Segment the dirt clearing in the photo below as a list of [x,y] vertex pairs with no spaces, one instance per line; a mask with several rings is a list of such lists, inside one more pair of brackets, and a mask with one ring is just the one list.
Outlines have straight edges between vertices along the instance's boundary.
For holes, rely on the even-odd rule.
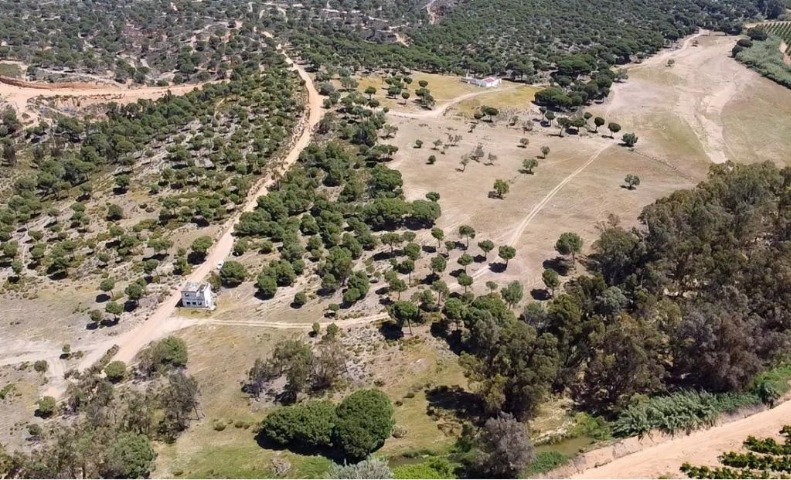
[[88,83],[78,83],[72,82],[64,84],[52,83],[38,83],[6,79],[0,79],[0,102],[5,102],[12,106],[22,118],[31,121],[37,120],[44,107],[34,105],[38,101],[52,98],[73,97],[79,99],[86,106],[90,104],[114,102],[121,104],[131,103],[141,99],[156,99],[170,92],[175,95],[182,95],[201,87],[203,84],[194,84],[165,87],[151,87],[129,88]]

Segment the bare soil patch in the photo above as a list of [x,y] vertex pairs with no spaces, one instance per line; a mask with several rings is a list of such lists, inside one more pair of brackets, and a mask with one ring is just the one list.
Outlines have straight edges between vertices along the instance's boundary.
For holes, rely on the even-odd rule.
[[[628,69],[629,80],[614,87],[611,97],[606,103],[591,109],[594,114],[603,115],[609,122],[611,116],[618,118],[625,131],[634,131],[640,138],[637,150],[669,163],[685,175],[700,177],[708,168],[709,161],[721,163],[727,160],[738,162],[770,161],[784,162],[784,153],[791,147],[791,126],[787,113],[791,105],[791,92],[741,65],[729,54],[738,37],[710,34],[706,31],[685,40],[680,48],[668,50]],[[674,60],[673,66],[668,66],[668,60]],[[699,42],[694,47],[693,38]]]
[[169,92],[175,95],[185,94],[202,86],[204,84],[194,84],[165,87],[150,87],[128,88],[117,86],[111,86],[85,82],[45,83],[30,82],[6,77],[0,77],[0,101],[7,103],[15,109],[23,119],[32,122],[39,118],[42,108],[35,103],[55,97],[69,97],[78,98],[87,103],[106,103],[113,101],[120,104],[131,103],[141,99],[156,99]]

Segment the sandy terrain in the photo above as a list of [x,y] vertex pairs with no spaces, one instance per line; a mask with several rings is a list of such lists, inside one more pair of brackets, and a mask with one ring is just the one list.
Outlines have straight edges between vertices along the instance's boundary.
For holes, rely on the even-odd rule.
[[165,87],[151,87],[129,88],[86,83],[71,82],[62,84],[58,83],[47,84],[41,83],[14,81],[12,85],[6,78],[0,81],[0,100],[8,103],[18,112],[21,118],[26,112],[31,119],[38,119],[39,112],[31,102],[35,99],[57,97],[76,97],[88,101],[93,100],[97,103],[105,103],[112,101],[119,103],[131,103],[141,99],[155,99],[165,95],[168,91],[178,95],[187,93],[201,86],[203,84],[194,84]]

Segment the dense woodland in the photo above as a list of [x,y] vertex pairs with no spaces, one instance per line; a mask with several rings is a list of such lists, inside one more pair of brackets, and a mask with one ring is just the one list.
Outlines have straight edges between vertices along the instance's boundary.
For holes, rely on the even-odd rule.
[[300,22],[294,19],[279,25],[280,16],[270,19],[276,28],[286,31],[290,40],[308,60],[317,65],[333,65],[353,67],[387,66],[393,68],[407,67],[428,71],[508,75],[517,80],[534,79],[543,72],[551,71],[569,55],[588,54],[589,70],[596,70],[599,63],[609,65],[622,64],[654,53],[667,44],[693,32],[699,27],[738,33],[741,20],[763,14],[775,19],[782,12],[782,8],[775,8],[775,2],[734,1],[721,3],[697,1],[644,4],[639,2],[601,2],[570,5],[550,2],[516,2],[509,0],[482,1],[473,0],[460,3],[436,25],[413,25],[404,31],[411,41],[408,48],[398,44],[380,44],[360,41],[358,33],[342,28],[343,19],[312,18],[307,12],[301,12]]
[[[592,274],[572,280],[546,304],[531,303],[522,311],[513,310],[523,294],[520,283],[478,297],[467,291],[435,296],[427,290],[401,301],[396,282],[390,281],[390,313],[395,330],[410,336],[413,324],[431,323],[433,334],[446,339],[459,356],[476,397],[464,410],[481,430],[461,441],[454,457],[465,474],[518,475],[531,462],[530,442],[515,435],[512,441],[492,445],[485,442],[488,422],[528,422],[551,394],[569,395],[578,410],[611,422],[613,435],[644,435],[656,428],[673,433],[711,425],[720,413],[763,402],[771,404],[781,391],[761,373],[787,360],[789,352],[787,276],[791,268],[788,252],[791,169],[779,169],[771,164],[737,165],[729,163],[712,167],[709,179],[692,190],[678,192],[645,208],[640,218],[643,227],[626,231],[614,217],[600,225],[601,234],[585,264]],[[322,381],[318,390],[312,373],[325,359],[297,353],[301,348],[285,345],[251,370],[250,381],[261,392],[283,375],[287,379],[286,390],[275,396],[290,404],[332,385]],[[305,436],[315,437],[315,432],[302,430],[296,424],[332,430],[332,409],[299,403],[271,417],[272,426],[263,434],[287,447]],[[558,252],[570,256],[582,246],[569,235],[558,240]],[[497,469],[507,451],[529,452],[509,469]],[[338,446],[328,432],[316,447]],[[331,250],[327,268],[332,268],[340,254]],[[483,454],[489,447],[496,449],[492,457]],[[357,288],[356,275],[346,288]]]
[[[743,166],[728,164],[712,167],[710,178],[693,190],[680,191],[645,208],[640,218],[644,228],[627,231],[613,220],[601,226],[601,236],[594,244],[589,266],[595,276],[583,276],[571,282],[545,309],[528,306],[520,322],[499,300],[481,297],[460,310],[470,335],[461,333],[469,353],[468,368],[483,400],[490,408],[506,410],[520,417],[527,417],[550,390],[567,390],[583,410],[607,416],[615,415],[641,396],[658,394],[679,389],[699,389],[715,392],[743,391],[752,388],[758,372],[788,357],[789,349],[787,290],[789,225],[788,194],[791,171],[766,164]],[[514,358],[517,351],[522,363],[500,362],[496,359]]]
[[[31,66],[29,74],[36,75],[37,68],[101,75],[112,72],[111,78],[120,82],[133,81],[137,83],[205,81],[224,77],[235,69],[255,60],[266,49],[264,37],[253,29],[248,17],[255,18],[245,2],[218,0],[203,2],[159,0],[147,0],[129,3],[98,0],[41,2],[23,0],[4,4],[4,15],[0,22],[0,28],[3,44],[0,48],[0,58],[19,60]],[[41,71],[42,77],[50,72]]]
[[[264,41],[262,29],[275,30],[288,39],[304,58],[316,66],[361,68],[366,67],[414,68],[428,71],[506,75],[518,80],[534,80],[555,69],[565,57],[582,54],[591,71],[641,58],[700,27],[738,33],[742,20],[760,15],[773,20],[784,12],[779,0],[730,0],[721,3],[698,0],[652,4],[610,1],[570,5],[536,1],[529,2],[469,0],[444,9],[440,23],[429,24],[424,2],[360,1],[328,2],[288,2],[278,5],[217,0],[201,1],[142,0],[130,4],[95,0],[88,2],[64,1],[45,3],[23,0],[7,4],[9,10],[0,21],[3,44],[0,48],[0,58],[20,60],[45,74],[53,70],[103,75],[110,70],[116,80],[142,83],[200,81],[222,77],[250,59],[251,52],[259,51]],[[409,47],[396,42],[392,32],[399,31],[409,40]]]

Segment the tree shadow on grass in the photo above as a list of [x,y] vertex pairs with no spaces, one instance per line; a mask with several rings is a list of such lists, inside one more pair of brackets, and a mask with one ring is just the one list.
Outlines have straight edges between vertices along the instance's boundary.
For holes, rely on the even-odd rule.
[[426,391],[426,398],[429,404],[426,411],[430,415],[435,415],[441,411],[451,412],[456,418],[462,420],[468,420],[474,423],[480,420],[484,412],[479,397],[472,393],[466,391],[458,385],[451,386],[441,385]]
[[550,292],[546,289],[539,289],[537,288],[530,291],[531,297],[535,300],[541,301],[548,300],[551,298]]
[[542,265],[546,269],[550,269],[556,271],[559,275],[564,276],[568,275],[569,268],[568,263],[563,257],[557,256],[557,257],[550,259],[545,260]]
[[256,442],[262,449],[278,451],[289,451],[298,454],[308,456],[314,456],[319,455],[329,459],[337,463],[344,464],[344,456],[339,450],[331,447],[318,447],[295,443],[285,446],[273,441],[266,436],[263,431],[259,431],[254,437]]
[[501,262],[492,262],[489,266],[490,271],[494,272],[495,273],[501,273],[507,270],[507,266],[505,263]]
[[106,293],[102,293],[97,295],[96,294],[95,301],[97,303],[103,303],[109,301],[111,297],[107,294]]

